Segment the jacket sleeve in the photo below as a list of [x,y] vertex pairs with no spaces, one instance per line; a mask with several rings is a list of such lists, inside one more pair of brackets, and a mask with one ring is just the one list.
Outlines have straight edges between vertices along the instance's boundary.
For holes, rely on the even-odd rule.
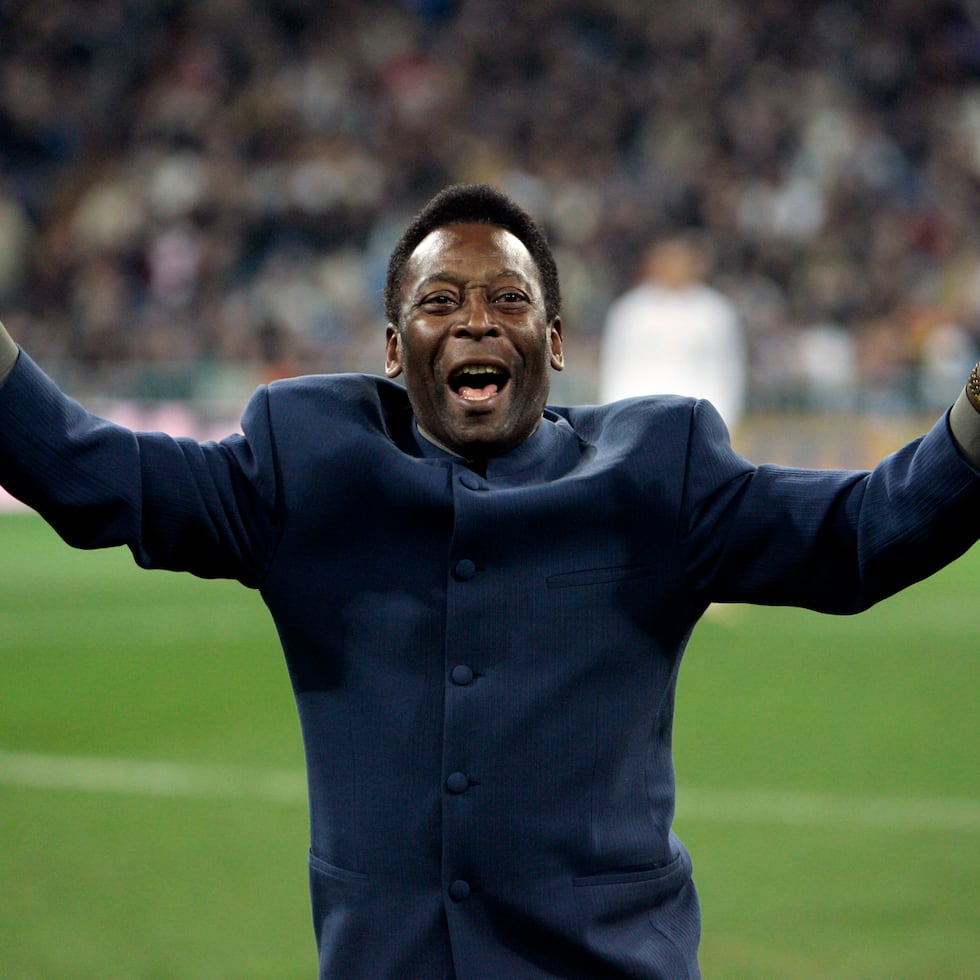
[[234,435],[218,443],[203,443],[158,433],[137,433],[93,415],[62,393],[23,351],[0,390],[0,482],[13,495],[39,512],[69,544],[83,549],[127,545],[141,567],[189,571],[200,576],[233,578],[257,587],[271,559],[276,534],[277,488],[272,438],[269,430],[266,389],[260,389],[249,403],[243,418],[244,435]]
[[720,419],[710,405],[700,401],[694,408],[685,481],[681,533],[692,587],[707,601],[792,605],[841,614],[857,612],[933,573],[964,553],[980,536],[980,474],[967,463],[957,449],[945,416],[925,435],[883,460],[870,472],[806,470],[748,464],[732,450]]

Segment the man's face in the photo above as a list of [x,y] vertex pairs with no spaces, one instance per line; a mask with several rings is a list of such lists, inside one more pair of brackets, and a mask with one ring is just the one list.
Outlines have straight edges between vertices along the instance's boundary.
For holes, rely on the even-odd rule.
[[387,325],[386,374],[392,378],[404,373],[406,388],[419,426],[454,452],[470,459],[504,454],[527,438],[539,424],[549,391],[549,368],[563,368],[561,320],[546,321],[543,292],[538,270],[526,247],[517,237],[502,228],[476,223],[447,225],[430,233],[416,248],[407,262],[402,289],[400,323]]

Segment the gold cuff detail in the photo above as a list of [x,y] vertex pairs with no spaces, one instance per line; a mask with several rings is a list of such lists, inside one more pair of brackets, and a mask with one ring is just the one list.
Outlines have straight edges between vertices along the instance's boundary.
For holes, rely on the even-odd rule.
[[980,362],[973,369],[969,377],[966,387],[966,393],[967,397],[974,409],[980,412]]

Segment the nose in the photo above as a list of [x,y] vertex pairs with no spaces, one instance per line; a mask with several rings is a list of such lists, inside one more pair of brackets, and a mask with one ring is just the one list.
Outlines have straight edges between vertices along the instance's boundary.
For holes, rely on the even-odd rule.
[[485,296],[470,294],[460,308],[453,332],[457,336],[478,339],[484,336],[496,336],[499,331],[492,305]]

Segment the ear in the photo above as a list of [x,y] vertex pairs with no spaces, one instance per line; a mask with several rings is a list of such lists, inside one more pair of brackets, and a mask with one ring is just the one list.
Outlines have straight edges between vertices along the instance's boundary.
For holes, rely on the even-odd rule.
[[557,371],[563,370],[564,366],[563,346],[562,325],[560,317],[555,317],[548,328],[549,334],[550,362],[553,369]]
[[400,349],[400,340],[398,330],[393,324],[389,323],[386,329],[386,354],[385,373],[387,377],[392,379],[397,377],[401,373],[402,369]]

